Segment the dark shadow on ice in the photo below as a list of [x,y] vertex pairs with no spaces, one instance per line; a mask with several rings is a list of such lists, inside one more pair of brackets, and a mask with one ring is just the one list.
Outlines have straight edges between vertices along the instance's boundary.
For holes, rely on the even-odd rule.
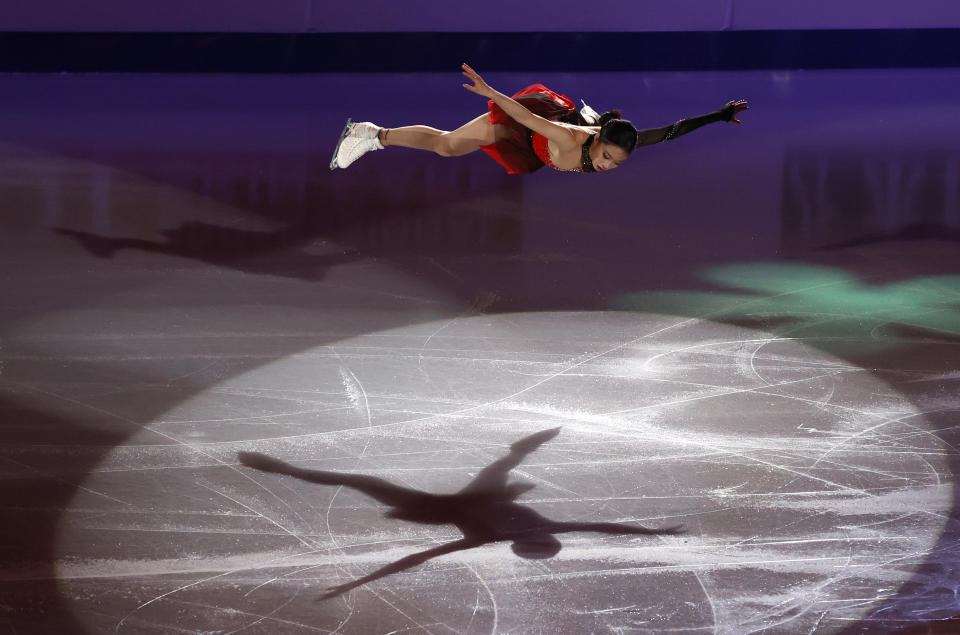
[[314,255],[294,251],[286,261],[273,255],[268,261],[257,260],[258,256],[275,253],[285,249],[298,248],[310,240],[301,230],[290,229],[273,232],[251,231],[219,226],[201,222],[185,222],[175,228],[162,231],[165,241],[154,241],[136,238],[115,238],[57,227],[57,233],[72,237],[91,254],[99,258],[112,258],[119,250],[130,249],[181,257],[255,274],[268,274],[312,280],[322,279],[326,268],[359,259],[356,251]]
[[953,228],[946,225],[929,223],[914,223],[902,227],[895,231],[873,233],[845,241],[828,243],[816,249],[824,251],[871,245],[884,242],[889,243],[928,240],[960,241],[960,229]]
[[417,566],[437,556],[501,541],[512,541],[512,549],[518,556],[526,558],[549,558],[561,551],[561,544],[554,534],[574,532],[594,532],[618,535],[670,535],[684,532],[682,526],[653,529],[635,525],[607,522],[563,522],[550,519],[515,501],[519,496],[535,486],[527,483],[507,483],[509,472],[521,463],[526,456],[559,433],[559,427],[535,433],[512,444],[510,453],[486,467],[465,487],[455,494],[433,494],[395,485],[376,477],[318,470],[301,469],[260,453],[240,452],[237,457],[243,465],[263,471],[283,474],[314,483],[351,487],[392,508],[384,516],[426,524],[454,524],[463,534],[463,538],[400,559],[356,580],[331,588],[321,597],[330,598],[374,580]]

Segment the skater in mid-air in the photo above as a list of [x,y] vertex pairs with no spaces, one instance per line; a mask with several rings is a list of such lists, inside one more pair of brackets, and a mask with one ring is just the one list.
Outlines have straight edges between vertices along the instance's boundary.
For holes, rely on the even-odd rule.
[[742,123],[736,116],[749,108],[745,100],[731,101],[715,112],[678,121],[672,125],[639,130],[616,110],[599,115],[585,103],[579,110],[568,96],[554,92],[542,84],[534,84],[510,97],[492,88],[467,64],[462,65],[463,74],[473,83],[462,85],[468,90],[489,99],[488,112],[452,131],[443,131],[421,124],[388,129],[369,122],[347,122],[330,163],[330,169],[347,167],[368,152],[394,146],[427,150],[446,157],[457,157],[482,149],[512,174],[530,173],[546,165],[558,170],[577,172],[599,172],[617,168],[625,162],[635,148],[677,138],[709,123],[724,121],[738,124]]

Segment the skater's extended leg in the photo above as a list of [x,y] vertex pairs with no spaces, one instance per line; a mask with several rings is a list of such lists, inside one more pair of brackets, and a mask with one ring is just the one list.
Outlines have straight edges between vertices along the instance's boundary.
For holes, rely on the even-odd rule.
[[385,146],[397,146],[431,151],[441,156],[450,157],[461,156],[477,150],[480,146],[494,143],[497,139],[498,128],[489,121],[489,116],[484,114],[452,131],[445,131],[422,125],[417,125],[394,128],[382,128],[379,134],[380,142]]
[[253,452],[239,452],[238,457],[241,464],[262,471],[283,474],[312,483],[351,487],[386,505],[403,508],[420,502],[433,495],[412,489],[399,486],[377,477],[320,470],[311,470],[297,467],[264,454]]
[[320,599],[328,599],[339,595],[369,582],[419,565],[435,557],[480,546],[485,543],[463,539],[449,543],[421,552],[409,555],[383,567],[365,576],[344,584],[329,588],[325,594]]

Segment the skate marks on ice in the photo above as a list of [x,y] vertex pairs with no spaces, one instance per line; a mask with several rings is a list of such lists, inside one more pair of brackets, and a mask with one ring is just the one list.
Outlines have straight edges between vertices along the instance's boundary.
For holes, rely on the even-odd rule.
[[[85,485],[134,503],[133,508],[79,493],[60,528],[60,577],[77,614],[89,624],[122,632],[169,628],[265,632],[498,632],[686,629],[693,632],[741,633],[770,627],[829,634],[866,618],[905,583],[937,542],[952,505],[947,446],[928,429],[923,411],[869,372],[795,340],[706,321],[649,314],[599,313],[537,313],[463,318],[441,330],[429,323],[357,337],[294,355],[233,378],[175,408],[103,462]],[[531,518],[551,526],[603,526],[612,530],[564,532],[562,551],[551,531],[477,541],[474,526],[496,533],[530,526]],[[449,512],[439,501],[461,505],[473,487],[494,498]],[[613,528],[670,528],[683,524],[687,532],[637,536]],[[509,548],[516,543],[535,546],[525,559]]]

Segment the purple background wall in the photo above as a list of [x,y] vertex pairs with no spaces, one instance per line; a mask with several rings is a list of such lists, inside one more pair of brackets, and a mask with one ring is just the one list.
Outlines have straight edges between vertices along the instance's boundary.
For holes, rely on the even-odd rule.
[[[346,239],[367,253],[416,253],[423,245],[396,226],[415,227],[422,214],[449,219],[449,232],[436,241],[459,255],[472,249],[460,232],[474,220],[489,228],[494,219],[513,218],[522,238],[512,247],[529,258],[561,253],[571,265],[566,277],[599,276],[610,290],[655,288],[703,263],[760,259],[852,241],[882,240],[912,226],[936,227],[943,237],[960,233],[960,130],[954,124],[960,92],[960,69],[881,71],[662,73],[489,73],[484,76],[498,89],[512,91],[538,80],[602,109],[619,107],[640,126],[656,126],[710,110],[735,97],[749,97],[752,106],[740,128],[718,123],[671,143],[638,150],[623,169],[595,177],[543,170],[529,177],[509,177],[482,153],[455,161],[400,148],[372,154],[347,170],[329,171],[327,163],[346,116],[392,126],[423,121],[448,130],[484,111],[484,101],[461,87],[458,73],[261,76],[90,75],[8,76],[0,123],[0,141],[43,155],[71,157],[115,180],[112,169],[135,173],[297,227],[340,241],[351,224],[371,234]],[[148,211],[90,192],[91,208],[59,210],[59,204],[35,202],[45,212],[29,215],[30,221],[118,235],[162,224],[176,206]],[[73,173],[55,170],[40,176],[73,188]],[[25,176],[17,186],[31,192],[45,191]],[[549,260],[551,277],[564,266]],[[571,288],[563,287],[557,295],[569,299]],[[387,109],[381,96],[395,95]]]
[[916,0],[912,2],[811,0],[801,3],[788,3],[765,0],[647,0],[618,4],[615,10],[583,14],[584,2],[567,0],[517,3],[513,0],[485,0],[482,11],[476,8],[451,10],[448,0],[357,0],[349,3],[320,0],[173,0],[160,3],[130,2],[126,0],[6,0],[0,18],[0,31],[121,31],[305,33],[311,32],[498,31],[690,31],[796,29],[925,28],[960,26],[960,4],[954,0]]

